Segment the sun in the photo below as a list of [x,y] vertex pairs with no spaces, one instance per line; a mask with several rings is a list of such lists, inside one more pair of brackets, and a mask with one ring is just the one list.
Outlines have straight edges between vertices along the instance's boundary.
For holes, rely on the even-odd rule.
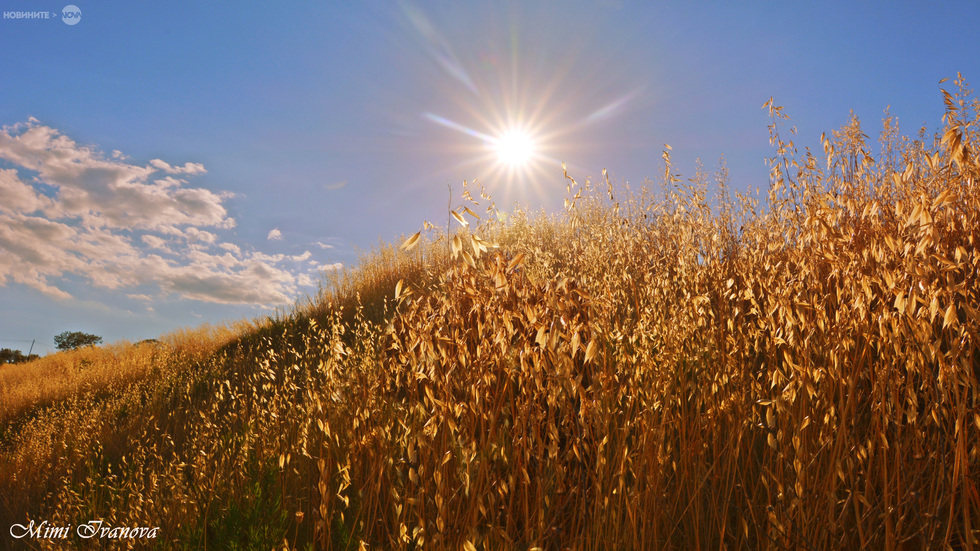
[[525,130],[521,128],[512,128],[505,131],[496,138],[490,144],[495,152],[499,163],[511,169],[521,169],[526,167],[537,154],[536,140]]
[[549,173],[553,176],[560,164],[553,156],[556,132],[548,132],[546,121],[541,121],[539,115],[525,113],[525,109],[514,109],[510,116],[505,115],[507,109],[487,109],[474,115],[477,124],[472,127],[430,112],[423,113],[423,117],[434,123],[466,135],[475,140],[459,141],[456,150],[467,158],[458,166],[478,167],[483,181],[498,182],[521,193],[528,191],[545,196],[539,183],[547,180]]

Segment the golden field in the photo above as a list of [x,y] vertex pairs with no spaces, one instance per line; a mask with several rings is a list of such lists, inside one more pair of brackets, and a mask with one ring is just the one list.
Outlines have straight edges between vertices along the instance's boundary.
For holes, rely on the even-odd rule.
[[960,78],[957,91],[945,92],[945,125],[936,136],[903,137],[894,118],[886,115],[875,153],[857,118],[822,140],[823,152],[798,151],[781,109],[767,102],[772,121],[771,183],[760,197],[733,192],[723,164],[711,175],[699,165],[690,180],[677,175],[665,148],[663,176],[634,190],[607,180],[578,182],[568,175],[565,212],[551,216],[516,213],[501,223],[490,198],[466,188],[449,227],[426,229],[399,244],[381,246],[293,310],[275,319],[177,332],[151,343],[82,349],[0,371],[0,526],[46,520],[51,526],[73,526],[100,518],[109,526],[159,526],[156,539],[0,539],[13,548],[310,549],[979,549],[980,539],[980,106]]

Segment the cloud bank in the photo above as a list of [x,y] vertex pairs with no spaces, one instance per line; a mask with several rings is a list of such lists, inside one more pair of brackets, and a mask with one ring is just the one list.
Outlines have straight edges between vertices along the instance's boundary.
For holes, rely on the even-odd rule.
[[92,147],[81,145],[56,130],[32,119],[0,129],[0,204],[0,287],[17,282],[58,298],[70,298],[63,285],[69,276],[81,277],[95,287],[111,290],[140,288],[141,293],[129,295],[143,299],[177,297],[215,303],[269,306],[288,304],[302,287],[312,285],[318,265],[310,269],[310,252],[299,255],[265,254],[222,240],[221,235],[237,225],[223,204],[233,194],[188,186],[187,178],[207,172],[198,162],[175,166],[157,158],[144,165],[134,164],[118,150],[108,157]]

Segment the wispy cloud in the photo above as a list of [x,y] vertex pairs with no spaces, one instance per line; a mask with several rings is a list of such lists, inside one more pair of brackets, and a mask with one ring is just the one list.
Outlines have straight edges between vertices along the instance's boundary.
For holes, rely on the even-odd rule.
[[185,163],[185,165],[181,167],[175,167],[170,165],[164,161],[159,159],[152,159],[149,164],[155,168],[156,168],[170,174],[187,174],[191,175],[207,173],[203,165],[198,163]]
[[[108,157],[91,146],[81,145],[55,129],[33,120],[0,128],[0,158],[15,168],[0,169],[0,287],[13,282],[29,286],[56,298],[69,298],[63,287],[66,276],[77,276],[102,289],[129,289],[146,285],[156,289],[156,299],[171,295],[208,302],[270,306],[288,303],[301,287],[312,284],[308,252],[298,255],[267,255],[223,240],[219,234],[237,225],[223,204],[232,194],[189,186],[186,178],[207,172],[202,164],[188,163],[178,166],[156,158],[144,166],[132,162],[123,152],[115,151]],[[277,228],[268,234],[270,239],[282,237]],[[149,295],[135,293],[128,295],[145,301]]]
[[274,228],[268,233],[267,238],[269,240],[280,240],[282,239],[282,235],[281,231],[277,228]]

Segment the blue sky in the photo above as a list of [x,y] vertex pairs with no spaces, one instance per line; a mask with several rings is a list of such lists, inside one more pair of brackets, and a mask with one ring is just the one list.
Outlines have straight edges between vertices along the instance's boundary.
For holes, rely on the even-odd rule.
[[[68,329],[96,333],[108,340],[150,338],[175,328],[269,314],[314,291],[324,272],[357,262],[358,252],[418,231],[424,220],[444,221],[448,186],[479,178],[501,208],[557,209],[563,199],[562,160],[579,181],[609,168],[615,182],[636,185],[660,174],[663,143],[672,145],[675,168],[690,177],[698,157],[711,172],[724,154],[735,188],[767,187],[768,119],[760,106],[772,95],[799,129],[797,144],[819,150],[818,136],[844,125],[852,108],[873,138],[888,105],[904,133],[938,129],[943,110],[938,80],[961,73],[972,83],[980,77],[975,31],[980,2],[701,3],[598,0],[558,2],[119,2],[74,0],[82,19],[74,26],[63,23],[63,4],[44,0],[0,0],[0,347],[50,352],[54,335]],[[522,126],[539,141],[537,156],[521,170],[501,166],[487,143],[511,126]],[[17,17],[18,12],[46,12],[48,19]]]

